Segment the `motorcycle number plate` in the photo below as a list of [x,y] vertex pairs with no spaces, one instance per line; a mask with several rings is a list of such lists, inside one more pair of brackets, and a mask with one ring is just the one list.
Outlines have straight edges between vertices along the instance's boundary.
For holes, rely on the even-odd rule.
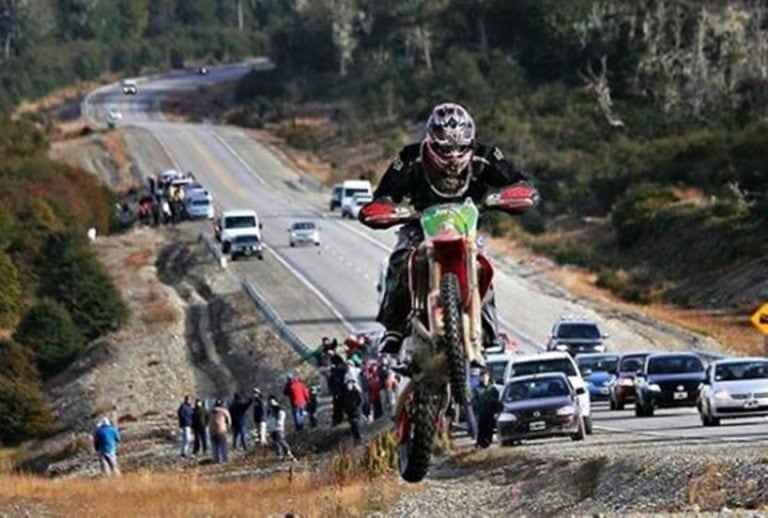
[[538,431],[546,429],[546,422],[542,421],[534,421],[536,422],[531,422],[529,425],[529,429],[532,431]]
[[688,393],[683,391],[684,392],[675,392],[673,396],[674,399],[677,400],[683,400],[687,398],[688,397]]

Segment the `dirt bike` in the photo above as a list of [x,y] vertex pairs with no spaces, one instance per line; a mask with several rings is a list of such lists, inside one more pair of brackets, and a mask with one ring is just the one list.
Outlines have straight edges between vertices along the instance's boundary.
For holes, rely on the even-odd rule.
[[[400,385],[394,416],[398,446],[400,476],[408,482],[418,482],[426,476],[430,463],[434,440],[449,406],[456,405],[470,412],[469,367],[471,363],[483,364],[481,309],[484,298],[490,293],[494,271],[491,262],[478,250],[477,231],[480,209],[469,198],[463,203],[449,203],[432,206],[418,213],[406,208],[388,206],[382,201],[380,210],[371,210],[374,214],[364,219],[364,223],[375,228],[383,228],[419,219],[425,240],[410,254],[408,271],[412,308],[409,320],[409,331],[400,350],[400,364],[408,366],[408,375]],[[536,191],[527,184],[519,184],[488,194],[481,205],[481,209],[520,213],[535,205]]]

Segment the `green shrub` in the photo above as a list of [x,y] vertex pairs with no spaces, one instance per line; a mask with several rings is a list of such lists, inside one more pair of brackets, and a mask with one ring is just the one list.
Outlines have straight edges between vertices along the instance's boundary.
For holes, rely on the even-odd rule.
[[628,247],[641,239],[649,223],[662,209],[679,200],[674,190],[670,187],[645,183],[631,187],[617,202],[614,206],[612,214],[612,221],[617,233],[618,242],[621,246]]
[[111,278],[106,274],[85,240],[78,235],[67,233],[51,235],[44,246],[39,264],[41,275],[40,296],[49,297],[63,304],[86,339],[92,340],[116,328],[127,319],[127,310]]
[[51,432],[53,422],[53,418],[45,398],[39,386],[24,380],[12,380],[0,374],[0,444],[7,446],[14,446],[27,439],[42,437]]
[[52,300],[43,300],[32,307],[23,317],[17,328],[14,339],[31,350],[35,356],[38,367],[45,378],[51,377],[65,369],[86,346],[86,341],[64,306]]
[[23,302],[22,299],[23,293],[17,269],[9,256],[0,250],[0,286],[3,286],[0,290],[0,328],[10,328],[15,324],[21,311]]
[[13,380],[25,380],[36,383],[39,379],[39,373],[35,365],[35,358],[31,351],[13,341],[0,341],[0,376],[4,376]]

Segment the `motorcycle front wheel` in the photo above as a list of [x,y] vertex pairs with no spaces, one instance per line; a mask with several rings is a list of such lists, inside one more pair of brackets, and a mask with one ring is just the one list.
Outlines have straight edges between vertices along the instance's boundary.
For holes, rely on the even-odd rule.
[[437,415],[439,406],[437,397],[428,394],[423,388],[417,388],[411,397],[410,401],[403,406],[397,418],[398,450],[398,465],[400,474],[403,480],[413,483],[421,481],[426,475],[429,468],[436,429]]
[[440,288],[440,297],[443,313],[443,323],[444,333],[441,343],[443,349],[447,357],[451,390],[455,402],[462,406],[468,404],[470,400],[469,381],[469,371],[464,342],[460,287],[457,276],[451,273],[447,273],[441,277]]

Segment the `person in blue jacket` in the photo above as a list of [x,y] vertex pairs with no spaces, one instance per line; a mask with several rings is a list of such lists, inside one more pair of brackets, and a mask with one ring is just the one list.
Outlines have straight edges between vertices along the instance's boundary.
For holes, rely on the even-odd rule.
[[94,449],[98,455],[99,462],[102,474],[109,476],[115,476],[120,474],[117,458],[117,449],[120,442],[120,434],[116,427],[112,425],[108,418],[105,417],[100,420],[96,429],[93,434]]

